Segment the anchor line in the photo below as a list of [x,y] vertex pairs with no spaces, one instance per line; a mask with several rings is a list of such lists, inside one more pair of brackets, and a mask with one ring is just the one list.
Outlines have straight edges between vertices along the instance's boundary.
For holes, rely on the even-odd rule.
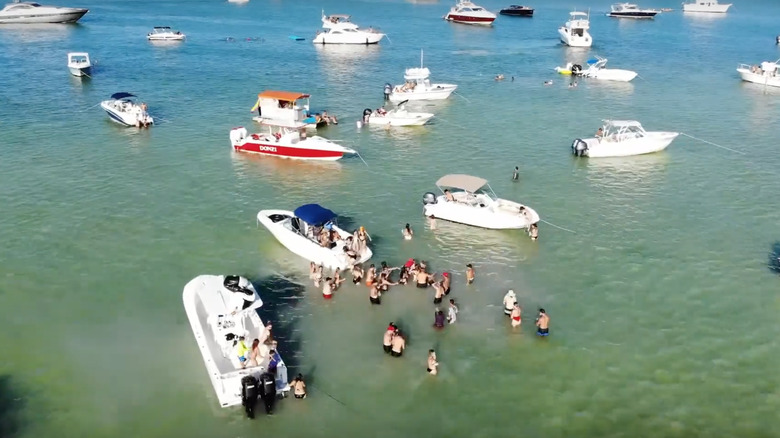
[[742,155],[745,155],[745,152],[740,151],[708,141],[703,139],[698,138],[682,132],[680,134],[690,138],[694,140],[700,141],[707,144],[726,150]]

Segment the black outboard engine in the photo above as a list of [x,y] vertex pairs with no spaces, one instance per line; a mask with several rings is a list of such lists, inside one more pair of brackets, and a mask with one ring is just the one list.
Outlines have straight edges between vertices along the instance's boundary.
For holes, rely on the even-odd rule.
[[254,417],[254,412],[260,389],[258,379],[255,377],[250,375],[242,378],[241,381],[241,388],[242,404],[244,407],[248,418],[253,419]]
[[572,152],[575,156],[579,156],[582,157],[588,149],[588,147],[587,143],[583,140],[578,138],[573,141],[571,148],[572,148]]
[[386,83],[384,87],[384,97],[385,101],[389,100],[389,97],[392,92],[392,85],[388,83]]
[[579,64],[573,64],[571,68],[572,75],[579,75],[582,71],[582,66]]
[[363,112],[363,124],[368,123],[370,117],[373,112],[373,110],[369,108],[365,108]]
[[255,294],[253,291],[247,288],[240,285],[240,277],[233,275],[229,275],[225,277],[223,284],[226,289],[232,292],[240,293],[251,296]]
[[276,386],[274,374],[267,372],[261,375],[259,380],[260,396],[264,403],[266,412],[269,416],[272,413],[276,397]]
[[435,194],[431,192],[426,192],[423,196],[423,203],[424,205],[435,204],[437,203],[437,199]]
[[773,243],[772,249],[769,254],[769,264],[768,262],[769,269],[777,273],[780,273],[780,241]]

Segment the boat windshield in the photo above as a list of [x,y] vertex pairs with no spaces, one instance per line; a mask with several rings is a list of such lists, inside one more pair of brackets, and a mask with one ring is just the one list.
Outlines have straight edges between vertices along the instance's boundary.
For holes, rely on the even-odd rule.
[[601,130],[605,139],[620,139],[640,137],[645,136],[645,131],[639,122],[633,121],[612,121],[605,123]]

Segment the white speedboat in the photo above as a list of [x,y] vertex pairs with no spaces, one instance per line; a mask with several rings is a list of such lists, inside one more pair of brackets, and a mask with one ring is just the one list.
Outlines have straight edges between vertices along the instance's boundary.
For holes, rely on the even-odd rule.
[[540,221],[539,215],[531,208],[520,203],[503,199],[497,197],[488,183],[485,179],[473,176],[460,174],[451,174],[439,179],[436,184],[443,194],[438,196],[431,192],[426,193],[423,197],[424,209],[424,215],[428,217],[434,216],[436,218],[478,227],[493,229],[519,229],[526,228]]
[[[327,268],[344,270],[356,263],[363,263],[370,259],[373,255],[371,250],[366,244],[360,253],[355,252],[352,258],[348,252],[351,248],[347,239],[352,235],[336,225],[336,214],[331,211],[316,204],[306,204],[292,211],[282,210],[263,210],[258,213],[257,218],[258,222],[265,226],[278,241],[292,252],[305,259]],[[329,231],[332,233],[333,240],[329,242],[327,246],[323,246],[320,242],[321,233]]]
[[617,18],[651,19],[660,12],[654,9],[640,9],[637,4],[627,3],[616,3],[611,6],[611,10],[606,16]]
[[629,82],[637,76],[637,73],[633,71],[620,69],[606,69],[607,59],[597,56],[596,59],[588,60],[588,68],[584,69],[579,64],[569,63],[564,67],[556,67],[556,72],[566,75],[572,75],[604,80],[623,82]]
[[423,54],[421,50],[421,62],[419,68],[407,68],[404,75],[405,83],[402,85],[393,86],[389,84],[385,85],[385,97],[392,102],[396,103],[409,100],[441,100],[446,99],[459,87],[455,84],[431,83],[430,78],[430,70],[423,66]]
[[72,75],[79,77],[85,76],[90,77],[91,71],[91,64],[88,53],[84,52],[72,52],[67,55],[68,62],[67,65]]
[[350,15],[337,14],[326,16],[323,12],[322,19],[322,26],[323,30],[318,32],[312,41],[316,44],[361,44],[363,45],[376,44],[386,35],[372,28],[366,29],[362,29],[350,21]]
[[356,155],[357,151],[322,137],[318,136],[308,136],[306,132],[306,125],[302,123],[289,123],[273,121],[263,121],[262,126],[266,129],[262,132],[249,135],[244,127],[233,128],[230,132],[230,139],[232,147],[237,151],[253,153],[291,159],[302,160],[336,161],[347,155]]
[[270,376],[274,383],[274,395],[284,395],[289,389],[286,365],[276,351],[272,356],[270,350],[275,347],[260,342],[258,360],[254,361],[249,360],[249,352],[244,351],[243,347],[251,347],[253,340],[262,338],[265,333],[265,325],[256,310],[264,304],[252,283],[245,278],[237,276],[200,275],[186,284],[182,293],[183,304],[210,380],[221,406],[228,407],[243,404],[251,418],[258,396],[265,397],[264,391],[257,391],[257,386]]
[[718,13],[726,13],[732,4],[721,4],[716,0],[694,0],[687,3],[682,3],[683,12],[695,12]]
[[743,81],[774,87],[780,87],[780,59],[774,62],[763,62],[759,65],[761,66],[741,64],[738,66],[737,71],[740,75]]
[[51,6],[42,5],[34,2],[22,2],[18,1],[7,4],[0,12],[0,24],[7,24],[16,23],[20,24],[35,23],[75,23],[88,12],[88,9]]
[[589,27],[589,14],[582,12],[574,11],[570,13],[570,19],[561,27],[558,30],[561,41],[565,44],[571,47],[591,47],[593,42],[591,36],[588,31]]
[[448,21],[465,24],[482,25],[491,26],[496,18],[497,15],[468,0],[458,0],[457,2],[443,18]]
[[158,27],[154,27],[152,32],[147,35],[147,39],[150,41],[182,41],[187,37],[182,32],[173,30],[169,27],[165,26],[160,26]]
[[435,116],[431,113],[411,112],[406,110],[405,105],[407,101],[403,101],[395,108],[388,110],[381,108],[374,110],[366,108],[363,113],[362,123],[377,126],[420,126],[425,124]]
[[646,131],[638,121],[627,121],[607,120],[597,132],[595,138],[579,138],[574,140],[571,146],[572,152],[575,156],[587,156],[592,158],[632,156],[657,152],[666,149],[679,134],[676,132]]
[[125,126],[143,127],[152,125],[154,121],[147,111],[147,107],[145,103],[138,103],[133,99],[137,96],[124,92],[112,94],[110,99],[101,102],[100,106],[104,109],[111,119],[116,122]]

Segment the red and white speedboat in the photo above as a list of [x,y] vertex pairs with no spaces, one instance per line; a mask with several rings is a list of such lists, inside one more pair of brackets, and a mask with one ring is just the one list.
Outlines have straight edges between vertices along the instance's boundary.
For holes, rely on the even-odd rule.
[[459,0],[443,18],[448,21],[459,23],[491,26],[497,15],[475,4],[468,0]]
[[340,145],[327,139],[317,136],[306,136],[306,124],[299,122],[288,122],[267,120],[261,123],[267,129],[263,132],[249,135],[244,127],[233,128],[230,132],[230,140],[234,150],[292,159],[333,161],[341,159],[345,155],[358,154],[355,150]]

